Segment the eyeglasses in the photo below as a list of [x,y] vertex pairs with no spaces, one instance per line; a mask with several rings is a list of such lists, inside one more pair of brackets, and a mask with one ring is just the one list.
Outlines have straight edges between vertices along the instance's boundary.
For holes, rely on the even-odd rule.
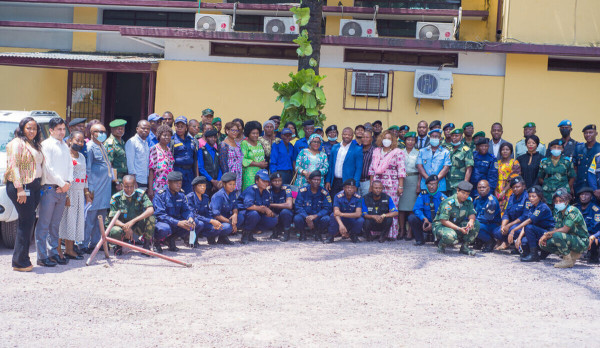
[[231,132],[238,133],[239,131],[240,130],[236,129],[233,128],[228,131]]

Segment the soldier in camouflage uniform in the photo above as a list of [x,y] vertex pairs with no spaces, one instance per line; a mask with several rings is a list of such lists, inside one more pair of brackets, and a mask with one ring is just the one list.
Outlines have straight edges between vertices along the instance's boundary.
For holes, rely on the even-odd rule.
[[575,181],[576,175],[572,162],[563,156],[562,157],[563,147],[563,141],[559,139],[552,141],[549,146],[551,157],[545,158],[541,160],[538,176],[542,183],[542,187],[545,201],[548,202],[552,202],[552,196],[559,188],[563,188],[573,193],[573,186]]
[[562,261],[554,265],[555,268],[572,268],[583,252],[587,251],[589,244],[589,234],[581,211],[575,207],[567,205],[571,199],[571,196],[566,189],[562,188],[557,190],[553,196],[555,209],[554,211],[555,229],[547,232],[540,238],[539,245],[545,252],[557,254],[563,256]]
[[464,136],[464,141],[463,139],[464,144],[470,147],[472,152],[473,151],[475,150],[474,133],[474,127],[473,122],[470,122],[470,121],[463,124],[462,129]]
[[471,176],[474,164],[473,157],[473,151],[461,141],[462,133],[462,129],[456,129],[451,132],[452,145],[453,147],[449,149],[450,153],[451,166],[447,177],[448,179],[447,195],[449,196],[456,193],[456,188],[461,181],[469,181]]
[[442,143],[442,147],[446,148],[447,150],[451,151],[453,146],[452,147],[451,132],[455,129],[455,125],[452,123],[448,123],[444,125],[442,129],[444,134],[444,140]]
[[[150,245],[153,238],[156,221],[154,215],[154,209],[152,203],[144,191],[140,189],[135,189],[136,182],[134,177],[130,175],[126,175],[123,179],[123,190],[118,192],[112,196],[110,203],[110,210],[105,222],[106,228],[119,210],[121,213],[113,228],[107,233],[111,238],[135,242],[136,237],[142,237],[144,249],[150,250]],[[115,249],[115,255],[120,255],[123,249],[118,245]]]
[[457,186],[457,193],[442,202],[435,217],[433,225],[433,232],[438,242],[438,252],[444,253],[446,245],[452,245],[457,242],[462,242],[460,253],[467,255],[474,256],[476,252],[467,246],[474,241],[478,234],[480,225],[476,218],[476,212],[474,208],[472,200],[469,196],[472,189],[472,184],[466,181],[461,181]]
[[124,176],[128,174],[126,153],[125,150],[125,142],[122,138],[125,131],[126,120],[120,119],[114,119],[109,125],[111,128],[111,134],[104,143],[104,145],[108,158],[111,163],[113,169],[116,170],[117,176],[117,184],[113,186],[113,194],[116,192],[121,190],[120,184]]

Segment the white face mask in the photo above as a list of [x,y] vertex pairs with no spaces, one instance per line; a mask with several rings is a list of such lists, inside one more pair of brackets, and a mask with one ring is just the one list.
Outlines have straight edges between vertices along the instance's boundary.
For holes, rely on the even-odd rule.
[[126,194],[126,193],[124,190],[123,193],[125,196],[125,197],[129,198],[132,197],[135,192],[135,190],[134,190],[131,195]]
[[392,142],[392,140],[388,139],[384,139],[382,140],[382,144],[384,147],[388,147],[391,146]]

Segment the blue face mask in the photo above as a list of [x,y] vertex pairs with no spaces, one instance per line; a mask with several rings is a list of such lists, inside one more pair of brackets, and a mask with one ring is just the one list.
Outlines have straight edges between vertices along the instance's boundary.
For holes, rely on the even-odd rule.
[[440,142],[440,140],[436,138],[431,138],[430,140],[430,144],[432,147],[436,147],[439,146]]
[[566,209],[566,204],[564,203],[558,203],[554,205],[554,208],[559,212],[564,211],[562,210]]
[[460,140],[459,142],[455,142],[457,143],[454,142],[450,143],[454,146],[459,146],[461,144]]
[[562,151],[557,149],[552,149],[551,152],[552,156],[557,157],[559,157],[562,153]]
[[328,140],[334,142],[332,141],[337,141],[337,137],[338,139],[337,135],[336,137],[328,137]]
[[107,139],[107,137],[106,133],[102,132],[100,133],[98,133],[97,140],[102,143]]

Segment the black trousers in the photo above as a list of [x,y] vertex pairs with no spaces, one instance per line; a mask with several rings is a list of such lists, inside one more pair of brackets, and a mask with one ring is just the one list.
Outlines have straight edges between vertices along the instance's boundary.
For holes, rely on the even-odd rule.
[[[408,222],[412,232],[415,239],[415,241],[420,242],[424,241],[424,236],[423,225],[423,221],[413,214],[410,214],[408,218]],[[432,234],[432,231],[427,232]]]
[[285,185],[291,185],[289,184],[295,185],[291,181],[293,177],[293,171],[291,170],[279,170],[281,171],[277,171],[281,174],[282,178],[282,183]]
[[331,186],[331,190],[330,194],[332,198],[332,200],[335,195],[343,190],[343,179],[341,178],[334,178],[332,183]]
[[8,181],[6,186],[7,194],[14,205],[19,215],[16,239],[13,253],[12,266],[18,268],[25,268],[31,266],[31,262],[29,256],[29,250],[31,238],[31,234],[35,220],[36,214],[36,209],[40,201],[41,179],[37,178],[30,184],[24,185],[24,189],[30,191],[30,195],[24,204],[17,203],[17,190],[12,182]]
[[371,219],[365,219],[363,226],[363,232],[377,231],[383,233],[381,234],[385,233],[388,237],[393,222],[393,218],[385,217],[387,218],[384,218],[382,223],[376,223],[375,220]]

